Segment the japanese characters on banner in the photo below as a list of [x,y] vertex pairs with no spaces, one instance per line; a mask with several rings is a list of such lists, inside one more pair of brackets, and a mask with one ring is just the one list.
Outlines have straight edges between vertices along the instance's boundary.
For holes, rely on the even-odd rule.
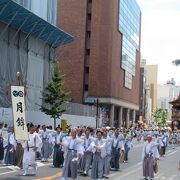
[[24,87],[22,86],[11,86],[11,90],[12,104],[13,113],[14,123],[14,128],[15,136],[16,140],[28,140],[28,133],[25,118],[25,108],[24,91]]

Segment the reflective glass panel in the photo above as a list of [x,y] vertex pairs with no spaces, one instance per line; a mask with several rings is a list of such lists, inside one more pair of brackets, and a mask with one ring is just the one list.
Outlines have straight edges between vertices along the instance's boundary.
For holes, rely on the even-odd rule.
[[140,26],[140,20],[141,12],[139,7],[135,0],[119,0],[119,18],[118,29],[122,34],[122,59],[121,66],[125,71],[125,87],[126,87],[130,89],[132,88],[132,76],[135,76],[136,58],[136,50],[139,50],[139,46]]

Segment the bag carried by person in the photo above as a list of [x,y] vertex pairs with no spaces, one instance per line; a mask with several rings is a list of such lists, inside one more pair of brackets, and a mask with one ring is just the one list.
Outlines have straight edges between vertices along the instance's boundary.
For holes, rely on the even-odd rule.
[[159,153],[162,158],[163,155],[163,150],[164,149],[160,148]]
[[157,173],[158,171],[158,167],[157,160],[155,160],[154,163],[153,167],[154,171],[154,173]]
[[124,152],[121,152],[120,155],[120,159],[119,157],[120,163],[122,163],[124,162]]

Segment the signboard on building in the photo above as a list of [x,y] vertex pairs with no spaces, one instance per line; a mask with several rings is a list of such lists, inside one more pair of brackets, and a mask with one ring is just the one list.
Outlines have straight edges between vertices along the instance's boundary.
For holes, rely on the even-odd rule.
[[14,123],[14,127],[15,139],[18,140],[28,140],[28,134],[26,122],[25,117],[25,108],[24,91],[24,87],[22,86],[11,86],[11,90],[12,104],[13,115]]

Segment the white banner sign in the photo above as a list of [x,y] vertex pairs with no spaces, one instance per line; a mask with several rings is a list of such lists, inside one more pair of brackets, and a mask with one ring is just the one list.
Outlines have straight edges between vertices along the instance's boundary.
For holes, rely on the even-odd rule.
[[28,140],[28,134],[27,127],[25,119],[25,108],[24,91],[24,87],[22,86],[11,86],[11,91],[12,103],[13,115],[14,121],[14,125],[15,139],[18,140]]

